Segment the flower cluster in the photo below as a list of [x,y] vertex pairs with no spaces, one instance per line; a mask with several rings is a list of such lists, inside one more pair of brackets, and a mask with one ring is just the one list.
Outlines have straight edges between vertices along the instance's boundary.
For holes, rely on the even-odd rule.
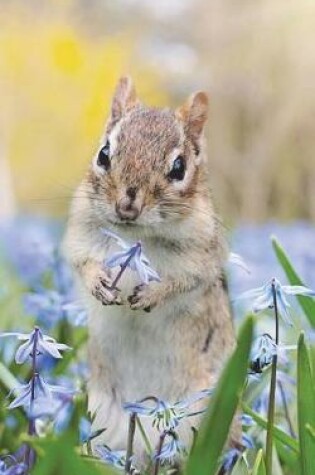
[[[16,337],[18,341],[23,342],[16,351],[15,360],[17,364],[31,363],[31,377],[29,381],[14,388],[11,392],[15,397],[8,407],[10,409],[14,409],[19,407],[23,407],[27,415],[29,422],[28,433],[32,436],[36,435],[36,420],[43,417],[51,417],[57,409],[60,409],[60,404],[56,403],[65,397],[68,398],[73,396],[73,390],[63,386],[50,384],[43,378],[39,372],[38,363],[38,358],[48,355],[53,358],[58,359],[62,358],[61,351],[71,350],[67,345],[59,343],[53,338],[42,333],[40,327],[35,327],[33,331],[29,334],[17,333],[2,333],[0,337]],[[27,470],[30,468],[32,450],[28,449]],[[14,464],[14,470],[17,470],[18,464]],[[20,473],[12,471],[13,474]],[[23,470],[22,474],[27,473]]]

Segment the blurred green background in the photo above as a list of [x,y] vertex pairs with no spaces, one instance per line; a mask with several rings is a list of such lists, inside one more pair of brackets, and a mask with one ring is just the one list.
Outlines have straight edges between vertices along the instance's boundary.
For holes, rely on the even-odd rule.
[[209,92],[211,108],[208,131],[211,184],[217,205],[227,222],[232,223],[241,220],[260,222],[272,218],[285,221],[300,218],[315,221],[315,127],[315,2],[311,0],[235,0],[118,0],[2,1],[0,5],[0,219],[17,211],[60,216],[65,216],[70,197],[97,146],[104,124],[114,86],[119,76],[127,73],[133,76],[140,95],[148,104],[158,106],[177,105],[192,91],[202,88]]

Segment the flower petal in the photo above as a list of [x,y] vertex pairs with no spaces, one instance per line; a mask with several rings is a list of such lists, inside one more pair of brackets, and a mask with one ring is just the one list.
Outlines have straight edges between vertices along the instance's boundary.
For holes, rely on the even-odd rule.
[[31,355],[33,348],[29,341],[27,341],[24,343],[17,349],[15,357],[15,360],[17,364],[22,364],[26,362],[27,360]]
[[289,295],[300,295],[304,296],[315,297],[315,292],[312,290],[304,286],[282,286],[282,291]]
[[253,304],[253,312],[256,313],[260,312],[273,306],[273,297],[271,291],[269,293],[265,294],[262,295],[255,300]]

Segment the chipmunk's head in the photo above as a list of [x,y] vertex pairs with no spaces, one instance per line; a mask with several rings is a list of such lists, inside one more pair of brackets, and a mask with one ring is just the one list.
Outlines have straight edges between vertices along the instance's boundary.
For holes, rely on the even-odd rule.
[[115,225],[126,224],[157,226],[166,221],[176,221],[187,217],[194,209],[194,200],[200,188],[200,167],[205,154],[202,136],[207,116],[208,102],[207,95],[203,92],[198,92],[191,96],[187,102],[175,111],[145,107],[138,100],[131,79],[124,77],[119,80],[114,96],[105,135],[93,161],[89,176],[89,181],[97,198],[91,200],[108,221]]

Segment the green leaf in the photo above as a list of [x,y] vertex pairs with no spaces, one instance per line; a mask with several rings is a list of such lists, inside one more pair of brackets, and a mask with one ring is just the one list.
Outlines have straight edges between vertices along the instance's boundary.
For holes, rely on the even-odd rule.
[[312,370],[308,351],[304,339],[304,335],[303,332],[300,336],[298,346],[298,369],[297,374],[298,420],[301,458],[301,471],[302,475],[315,475],[315,441],[308,428],[315,426],[315,390],[312,375]]
[[248,468],[248,466],[244,458],[244,456],[241,456],[237,461],[232,471],[231,475],[250,475]]
[[[281,245],[275,237],[272,237],[272,244],[277,257],[284,270],[289,281],[291,285],[305,285],[301,279],[296,272],[285,251]],[[298,301],[301,306],[311,325],[315,328],[315,301],[313,298],[305,296],[297,296]]]
[[264,450],[260,449],[257,454],[252,473],[252,475],[266,475],[265,463],[264,462],[263,455],[263,451]]
[[[288,447],[292,449],[295,453],[299,453],[299,445],[296,439],[293,438],[285,432],[276,426],[274,426],[273,430],[273,434],[275,438]],[[254,411],[247,405],[244,403],[242,403],[242,410],[253,418],[255,422],[265,429],[267,429],[267,420],[262,417]]]
[[35,467],[32,471],[32,475],[73,475],[77,474],[92,475],[114,475],[116,472],[107,467],[99,466],[95,461],[86,461],[76,453],[72,445],[67,436],[65,436],[52,440],[44,440],[36,443],[37,446],[40,442],[40,452],[42,456],[38,458]]
[[230,426],[235,412],[237,408],[247,374],[248,363],[253,333],[253,321],[250,317],[241,328],[239,335],[237,347],[225,367],[217,385],[216,390],[210,404],[202,424],[194,447],[189,457],[185,471],[186,475],[215,475],[221,454],[228,436]]
[[278,457],[282,466],[286,468],[286,473],[297,475],[300,475],[300,462],[299,453],[293,452],[292,450],[288,450],[288,448],[281,443],[278,442],[278,440],[275,440],[276,453],[278,454]]

